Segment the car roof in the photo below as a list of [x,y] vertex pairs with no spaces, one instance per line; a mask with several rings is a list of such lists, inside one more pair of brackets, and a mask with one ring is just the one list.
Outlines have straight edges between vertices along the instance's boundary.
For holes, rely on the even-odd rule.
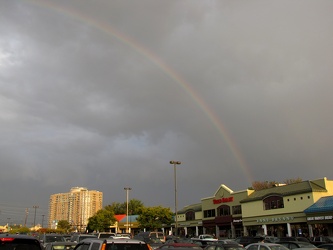
[[131,239],[124,238],[120,239],[106,238],[107,239],[91,238],[87,238],[83,240],[79,243],[90,242],[97,242],[95,241],[101,242],[105,242],[106,240],[107,244],[117,243],[115,244],[124,244],[128,243],[135,244],[146,244],[145,242],[141,240]]
[[172,243],[167,243],[163,245],[178,247],[187,247],[198,246],[198,245],[194,243],[180,242],[172,242],[174,243],[170,242]]
[[29,235],[19,234],[0,234],[0,238],[14,238],[23,239],[27,239],[38,240],[34,237]]
[[278,246],[281,244],[275,243],[267,243],[263,242],[265,243],[260,242],[256,243],[252,243],[247,246],[254,245],[259,245],[274,246]]
[[56,242],[51,242],[45,244],[47,245],[75,245],[78,243],[67,241],[58,241]]

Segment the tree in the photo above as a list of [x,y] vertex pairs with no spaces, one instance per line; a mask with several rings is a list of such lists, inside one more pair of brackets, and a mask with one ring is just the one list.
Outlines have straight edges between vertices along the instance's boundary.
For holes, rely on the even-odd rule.
[[[114,214],[126,214],[127,212],[127,206],[126,202],[122,203],[114,202],[110,205],[105,206],[105,209],[111,211],[113,211]],[[145,206],[144,205],[142,202],[142,201],[135,199],[131,199],[128,204],[128,208],[129,214],[133,214],[137,215],[140,214],[141,209]]]
[[57,228],[60,229],[65,230],[63,231],[68,232],[71,228],[71,224],[66,220],[60,220],[59,222],[58,220]]
[[149,230],[157,230],[158,228],[162,228],[163,223],[164,224],[169,225],[174,221],[173,218],[173,214],[170,208],[164,208],[160,206],[156,206],[158,207],[152,207],[142,208],[141,212],[137,219],[137,220],[141,229],[145,228]]
[[105,209],[114,213],[115,214],[126,214],[126,203],[122,203],[124,204],[118,202],[114,202],[110,205],[105,206]]
[[[257,191],[265,189],[271,188],[279,184],[278,182],[274,181],[255,181],[253,182],[252,183],[252,187],[248,188],[251,189],[255,189],[253,190]],[[289,185],[290,184],[302,182],[302,179],[300,178],[296,178],[294,179],[287,179],[283,182],[285,185]]]
[[283,182],[288,185],[291,184],[298,183],[304,181],[302,179],[298,177],[299,178],[291,179],[287,179]]
[[113,211],[112,211],[105,209],[101,209],[93,216],[88,219],[88,230],[91,231],[104,231],[110,228],[110,226],[116,222]]
[[252,183],[252,188],[256,191],[257,191],[273,187],[278,183],[275,181],[255,181],[253,182]]

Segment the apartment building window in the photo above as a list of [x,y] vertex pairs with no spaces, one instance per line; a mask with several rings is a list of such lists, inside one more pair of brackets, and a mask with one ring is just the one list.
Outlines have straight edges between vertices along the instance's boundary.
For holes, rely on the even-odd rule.
[[204,218],[215,217],[216,216],[215,213],[215,209],[211,209],[209,210],[204,210]]
[[284,208],[284,206],[283,197],[279,196],[269,196],[263,200],[264,210],[268,210],[275,209]]
[[236,205],[238,206],[233,206],[232,209],[232,214],[236,215],[237,214],[242,214],[241,205]]
[[217,208],[218,217],[219,216],[225,216],[230,215],[230,207],[227,205],[223,205]]

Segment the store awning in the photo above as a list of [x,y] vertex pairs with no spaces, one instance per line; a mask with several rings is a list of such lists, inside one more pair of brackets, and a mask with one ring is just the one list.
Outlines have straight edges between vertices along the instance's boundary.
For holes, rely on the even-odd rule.
[[308,214],[309,213],[314,213],[329,212],[333,211],[333,196],[326,196],[328,197],[323,197],[321,198],[315,203],[306,209],[305,208],[304,213]]

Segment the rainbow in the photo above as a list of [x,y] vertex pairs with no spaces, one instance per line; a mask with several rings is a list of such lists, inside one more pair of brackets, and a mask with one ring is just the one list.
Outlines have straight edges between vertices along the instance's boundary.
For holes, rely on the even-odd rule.
[[120,41],[146,58],[147,58],[175,82],[193,99],[195,104],[203,111],[214,126],[222,136],[225,142],[228,146],[241,169],[250,183],[254,180],[247,164],[241,152],[237,146],[234,140],[232,140],[231,136],[227,129],[219,118],[187,81],[178,73],[174,69],[168,65],[156,55],[139,43],[130,37],[125,35],[114,28],[109,24],[88,16],[76,10],[67,8],[66,9],[56,3],[56,1],[40,0],[26,0],[26,2],[57,12],[84,23]]

